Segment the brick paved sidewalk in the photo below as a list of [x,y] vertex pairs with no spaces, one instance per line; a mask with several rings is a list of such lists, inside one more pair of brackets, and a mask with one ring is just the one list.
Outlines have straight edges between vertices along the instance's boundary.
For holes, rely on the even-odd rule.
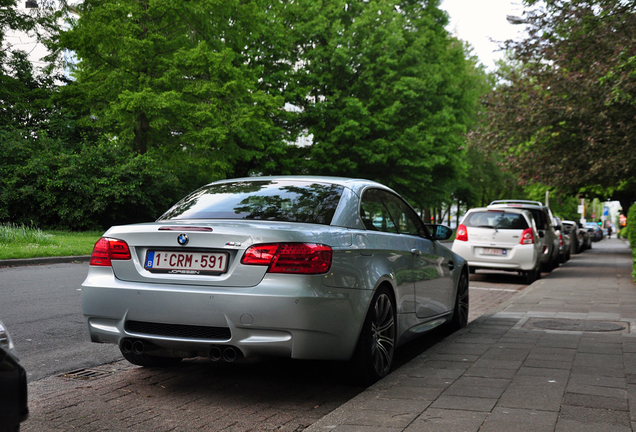
[[534,432],[549,431],[632,431],[636,424],[636,339],[633,333],[636,322],[636,288],[631,278],[632,256],[626,245],[619,240],[612,239],[593,244],[593,249],[575,257],[566,264],[503,303],[497,313],[479,318],[464,329],[447,338],[308,428],[308,432],[341,432],[530,431]]

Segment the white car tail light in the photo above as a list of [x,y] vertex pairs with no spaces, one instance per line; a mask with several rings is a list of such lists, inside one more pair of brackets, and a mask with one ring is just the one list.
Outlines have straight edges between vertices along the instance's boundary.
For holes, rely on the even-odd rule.
[[461,224],[460,224],[457,229],[455,240],[462,241],[468,241],[467,229],[465,225]]
[[534,244],[534,236],[532,228],[528,228],[523,231],[523,232],[521,236],[520,244]]

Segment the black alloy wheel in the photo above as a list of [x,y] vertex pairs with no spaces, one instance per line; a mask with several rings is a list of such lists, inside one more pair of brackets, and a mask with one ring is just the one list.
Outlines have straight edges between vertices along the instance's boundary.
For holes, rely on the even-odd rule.
[[365,319],[359,340],[351,362],[358,382],[363,385],[369,385],[389,374],[392,367],[396,341],[396,311],[392,295],[386,287],[380,287],[373,298],[370,308]]
[[450,322],[450,330],[455,331],[466,326],[468,322],[469,308],[469,279],[466,272],[462,270],[458,283],[456,299],[452,318]]

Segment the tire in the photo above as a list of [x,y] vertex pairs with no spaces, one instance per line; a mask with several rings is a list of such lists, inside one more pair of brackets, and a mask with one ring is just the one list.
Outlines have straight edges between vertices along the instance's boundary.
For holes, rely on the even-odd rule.
[[366,386],[373,383],[389,374],[392,367],[396,341],[396,309],[391,292],[385,287],[380,287],[375,293],[365,319],[355,351],[350,363],[353,369],[354,375],[358,384]]
[[541,264],[541,271],[545,273],[550,273],[553,269],[552,262],[547,262],[549,263]]
[[449,324],[449,330],[453,332],[458,330],[466,326],[468,322],[469,310],[469,279],[466,272],[462,271],[460,275],[452,318]]
[[177,365],[181,362],[182,358],[168,357],[162,357],[149,355],[145,353],[137,354],[130,352],[125,352],[120,349],[125,359],[131,363],[135,365],[146,367],[169,367]]
[[551,264],[552,270],[553,270],[559,267],[561,262],[560,255],[557,254],[557,255],[553,260]]
[[524,282],[529,285],[531,284],[535,281],[540,278],[540,264],[537,264],[534,269],[523,273],[524,277]]

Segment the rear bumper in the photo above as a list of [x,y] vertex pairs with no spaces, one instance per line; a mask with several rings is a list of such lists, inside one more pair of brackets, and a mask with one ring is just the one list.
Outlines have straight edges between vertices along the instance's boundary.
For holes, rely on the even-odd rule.
[[[178,352],[182,357],[207,355],[213,346],[232,346],[240,350],[244,357],[283,356],[302,359],[348,360],[353,353],[372,293],[367,290],[341,289],[323,286],[324,275],[314,276],[286,275],[274,278],[266,277],[254,288],[227,288],[123,282],[115,278],[110,268],[91,268],[82,288],[82,307],[91,340],[95,342],[120,344],[123,338],[141,339],[168,353]],[[172,334],[153,334],[153,330],[140,330],[126,325],[127,321],[131,321],[153,324],[170,324],[178,330]],[[182,326],[222,328],[217,336],[207,336],[197,333],[181,332]]]
[[[537,256],[539,252],[534,245],[516,245],[512,247],[508,246],[496,246],[476,244],[453,244],[453,251],[466,259],[471,269],[493,269],[513,271],[528,271],[532,270],[536,267],[538,258]],[[484,247],[493,248],[506,248],[506,255],[487,255],[483,253]]]

